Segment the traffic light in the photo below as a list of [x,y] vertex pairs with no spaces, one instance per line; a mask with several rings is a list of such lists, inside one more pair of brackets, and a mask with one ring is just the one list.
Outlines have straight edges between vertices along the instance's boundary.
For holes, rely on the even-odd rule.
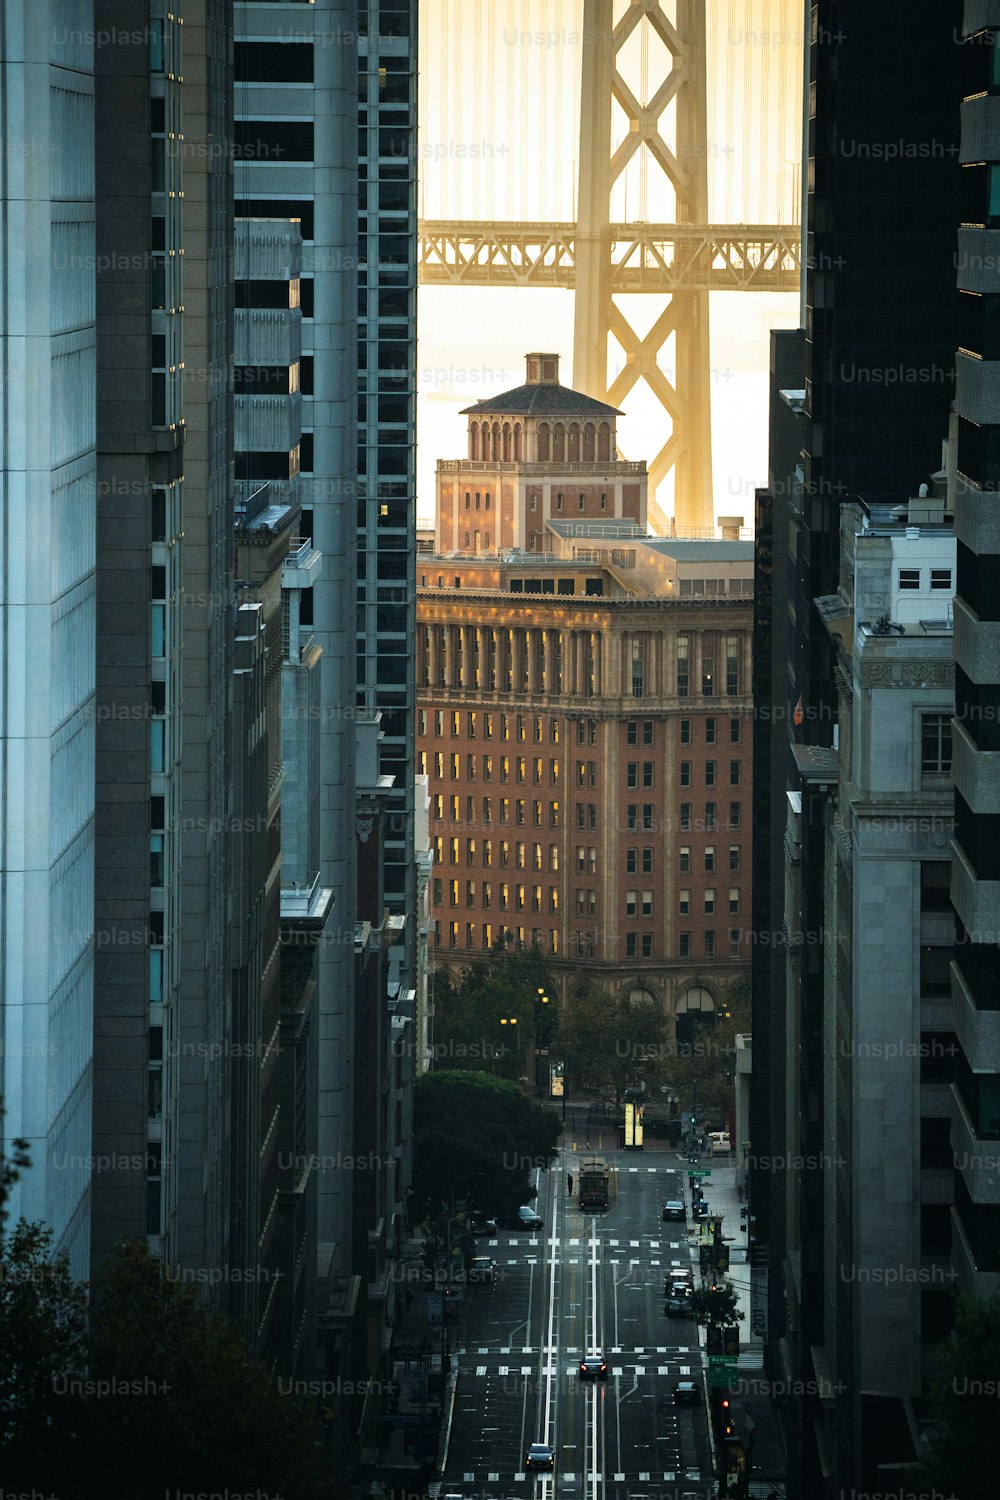
[[738,1358],[740,1351],[740,1333],[738,1328],[727,1328],[723,1331],[723,1347],[721,1352],[728,1358]]
[[733,1435],[735,1430],[734,1421],[730,1400],[724,1397],[721,1403],[721,1422],[724,1437],[729,1437]]
[[728,1246],[722,1245],[715,1247],[714,1264],[714,1269],[718,1272],[727,1272],[730,1267],[730,1252]]

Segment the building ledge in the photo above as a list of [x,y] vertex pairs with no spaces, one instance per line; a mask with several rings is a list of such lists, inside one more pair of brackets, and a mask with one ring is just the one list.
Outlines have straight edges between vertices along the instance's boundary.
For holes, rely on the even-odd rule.
[[834,783],[838,780],[839,770],[839,752],[831,747],[792,743],[791,748],[797,771],[804,781],[819,783]]

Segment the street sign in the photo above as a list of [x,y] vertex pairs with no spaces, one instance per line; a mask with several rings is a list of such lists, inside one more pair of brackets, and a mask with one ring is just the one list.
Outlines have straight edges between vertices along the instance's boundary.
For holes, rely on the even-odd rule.
[[724,1389],[730,1387],[738,1377],[738,1361],[732,1360],[726,1360],[719,1357],[711,1357],[709,1367],[709,1386],[713,1389]]
[[689,1169],[687,1174],[689,1179],[711,1178],[713,1174],[711,1169]]
[[729,1369],[735,1372],[738,1368],[738,1358],[727,1354],[709,1354],[708,1359],[710,1369]]

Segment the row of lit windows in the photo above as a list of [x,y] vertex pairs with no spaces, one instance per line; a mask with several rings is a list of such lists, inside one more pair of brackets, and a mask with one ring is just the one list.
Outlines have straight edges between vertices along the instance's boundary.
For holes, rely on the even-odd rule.
[[[528,847],[524,842],[502,839],[496,841],[497,864],[502,867],[528,868]],[[464,864],[475,864],[481,852],[482,868],[491,868],[494,863],[494,839],[484,838],[480,844],[472,837],[464,839]],[[531,867],[537,870],[543,869],[543,859],[547,859],[547,867],[550,872],[557,872],[559,868],[558,845],[548,844],[546,856],[540,843],[534,843],[531,847]],[[462,840],[453,836],[447,842],[448,861],[452,866],[459,865],[462,851]],[[436,836],[433,841],[435,865],[442,866],[445,862],[446,843],[442,836]]]
[[[505,880],[496,886],[497,904],[500,910],[525,910],[529,908],[538,914],[544,910],[555,914],[559,909],[559,886],[544,887],[536,884],[530,888],[523,884],[509,885]],[[464,902],[467,907],[477,907],[477,900],[486,911],[493,906],[494,888],[492,882],[483,881],[477,890],[477,881],[467,879],[464,884]],[[447,902],[453,909],[463,904],[459,880],[453,878],[447,882]],[[435,878],[433,885],[433,904],[435,908],[443,907],[445,899],[445,882],[440,878]]]
[[[452,710],[447,714],[451,738],[461,737],[464,723],[464,735],[470,739],[475,739],[481,722],[483,739],[492,739],[496,727],[500,739],[506,741],[515,738],[522,742],[527,741],[529,726],[534,743],[542,743],[544,736],[544,720],[542,715],[527,716],[520,714],[514,716],[503,713],[468,711]],[[445,731],[445,710],[434,710],[433,715],[434,736],[441,738]],[[418,710],[418,735],[426,738],[431,717],[427,710]],[[553,717],[549,722],[549,743],[558,744],[560,739],[559,720]]]
[[[531,945],[551,955],[558,955],[560,950],[558,929],[548,929],[547,935],[542,929],[535,928],[528,931],[522,926],[508,927],[500,923],[496,930],[496,939],[502,942],[508,939],[514,939],[522,946]],[[480,948],[488,952],[494,944],[494,930],[491,923],[481,923],[482,936],[481,943],[477,943],[477,933],[480,924],[469,922],[464,925],[465,948],[470,950]],[[436,947],[444,947],[443,938],[446,934],[448,948],[455,949],[460,946],[461,924],[457,921],[450,921],[443,933],[441,921],[434,921],[434,943]]]
[[[529,823],[527,799],[499,798],[497,823],[502,826],[512,823],[516,826],[546,827],[556,830],[560,825],[560,810],[558,802],[546,803],[536,799],[531,802]],[[494,824],[492,798],[482,798],[482,826],[489,827]],[[433,821],[445,821],[445,805],[443,796],[437,793],[433,800]],[[454,794],[449,800],[449,822],[460,823],[460,798]],[[468,797],[466,801],[466,822],[471,824],[475,822],[474,798]]]
[[[501,784],[513,780],[521,785],[528,782],[528,766],[526,757],[520,756],[513,758],[513,776],[511,756],[500,755],[495,762],[493,754],[484,754],[480,760],[476,753],[466,753],[464,775],[466,780],[475,781],[479,772],[484,782],[490,782],[496,773]],[[432,760],[426,751],[418,751],[418,774],[427,775],[429,766],[433,766],[433,774],[439,781],[445,778],[445,752],[433,752]],[[451,752],[448,759],[448,773],[451,781],[462,780],[462,762],[459,752]],[[530,776],[533,784],[540,785],[545,779],[545,765],[542,757],[533,757]],[[558,759],[550,759],[548,763],[548,782],[554,786],[560,785],[560,763]]]

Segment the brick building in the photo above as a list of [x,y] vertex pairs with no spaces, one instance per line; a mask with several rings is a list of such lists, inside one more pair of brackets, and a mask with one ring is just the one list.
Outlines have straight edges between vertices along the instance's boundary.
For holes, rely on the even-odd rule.
[[[459,970],[505,935],[545,952],[563,988],[579,972],[620,991],[646,990],[672,1016],[712,1007],[747,972],[750,851],[750,662],[752,543],[646,538],[644,464],[630,466],[640,474],[638,515],[610,517],[560,518],[553,497],[589,493],[570,459],[528,465],[545,503],[539,514],[537,543],[512,551],[485,551],[485,509],[479,553],[421,554],[417,564],[418,773],[428,775],[433,866],[430,891],[436,967]],[[501,537],[524,536],[528,490],[516,482],[494,486],[490,513]],[[456,493],[455,469],[438,464],[438,539]],[[470,408],[470,437],[484,407],[515,410],[525,387]],[[557,386],[567,428],[574,424],[574,403],[590,400]],[[516,525],[506,513],[525,500]]]

